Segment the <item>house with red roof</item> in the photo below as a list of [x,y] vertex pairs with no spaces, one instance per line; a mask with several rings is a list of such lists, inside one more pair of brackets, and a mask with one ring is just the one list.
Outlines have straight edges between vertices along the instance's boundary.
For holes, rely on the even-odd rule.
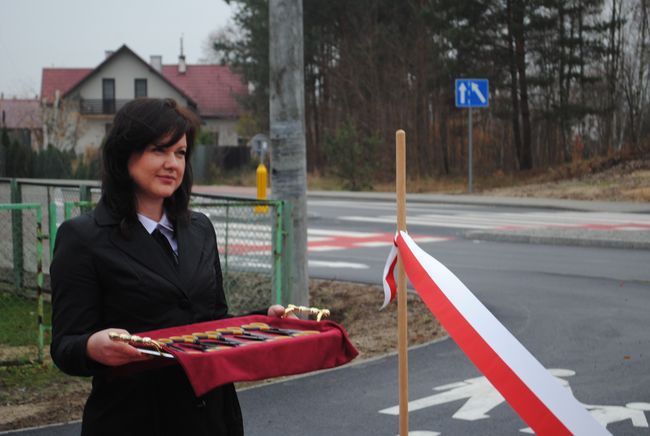
[[78,153],[98,148],[111,125],[114,114],[127,102],[138,97],[173,98],[180,104],[190,108],[198,114],[202,121],[201,138],[221,147],[239,146],[240,140],[236,131],[236,126],[242,110],[237,99],[247,93],[247,87],[242,78],[227,66],[215,65],[187,65],[182,51],[177,64],[163,65],[161,56],[151,56],[149,63],[145,61],[124,44],[117,51],[107,53],[104,61],[94,68],[44,68],[42,74],[41,99],[43,110],[43,140],[45,144],[51,143],[62,149],[73,149]]
[[6,129],[10,140],[20,144],[38,149],[42,144],[42,130],[41,111],[40,104],[38,99],[18,99],[16,98],[6,99],[0,96],[0,128]]

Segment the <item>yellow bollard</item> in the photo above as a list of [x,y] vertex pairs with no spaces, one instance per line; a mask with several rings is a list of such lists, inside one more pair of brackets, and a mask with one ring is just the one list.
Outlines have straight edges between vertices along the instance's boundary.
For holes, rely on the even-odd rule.
[[[264,164],[260,163],[257,168],[256,172],[257,190],[257,200],[267,200],[267,177],[268,173],[266,168]],[[264,205],[259,205],[254,207],[254,212],[260,214],[264,213],[268,213],[268,206]]]

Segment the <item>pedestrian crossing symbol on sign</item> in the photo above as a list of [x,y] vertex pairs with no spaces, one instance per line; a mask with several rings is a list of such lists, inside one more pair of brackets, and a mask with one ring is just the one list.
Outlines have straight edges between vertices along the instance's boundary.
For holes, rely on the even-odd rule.
[[487,79],[455,79],[455,99],[456,107],[462,108],[481,107],[487,107],[489,98],[489,84]]

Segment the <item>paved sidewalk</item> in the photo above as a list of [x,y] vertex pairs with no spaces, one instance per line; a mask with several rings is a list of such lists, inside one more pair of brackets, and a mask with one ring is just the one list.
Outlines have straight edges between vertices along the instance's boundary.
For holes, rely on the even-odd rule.
[[[537,208],[574,211],[611,212],[626,213],[643,213],[650,214],[650,203],[626,202],[596,201],[518,197],[502,197],[462,194],[457,195],[443,194],[407,194],[407,202],[455,204],[489,206]],[[309,198],[351,199],[362,201],[371,201],[375,200],[390,201],[395,199],[395,193],[389,192],[320,191],[313,190],[307,193]],[[256,188],[250,187],[214,185],[212,186],[194,186],[195,192],[248,197],[256,197]],[[271,193],[269,188],[269,198]]]
[[[643,213],[650,214],[650,203],[594,201],[538,198],[486,196],[463,194],[459,195],[439,194],[407,194],[407,202],[426,203],[434,203],[510,207],[538,208],[573,211]],[[395,200],[395,193],[332,191],[308,191],[308,197],[315,198],[350,199],[361,200]]]
[[504,242],[520,242],[532,244],[564,245],[594,247],[650,250],[650,229],[637,231],[612,231],[563,228],[528,229],[503,231],[497,230],[479,231],[473,230],[465,233],[466,239]]
[[[548,228],[509,230],[472,230],[465,233],[467,239],[509,242],[519,242],[543,244],[586,246],[631,249],[650,249],[650,230],[615,231],[575,228],[554,227]],[[637,214],[647,220],[650,215],[650,203],[595,201],[539,198],[500,197],[464,194],[460,195],[436,194],[407,194],[407,202],[507,207],[535,208],[568,211]],[[308,191],[308,198],[344,199],[359,201],[391,201],[395,199],[395,193],[335,191]],[[195,191],[227,195],[254,197],[257,192],[254,187],[208,186],[197,186]]]

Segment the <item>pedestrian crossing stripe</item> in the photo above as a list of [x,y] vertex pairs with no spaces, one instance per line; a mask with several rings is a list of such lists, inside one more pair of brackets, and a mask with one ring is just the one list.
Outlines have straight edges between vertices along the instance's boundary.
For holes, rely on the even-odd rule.
[[[309,229],[308,234],[307,252],[320,252],[351,249],[387,247],[393,245],[394,233],[379,233],[351,232],[320,229]],[[272,249],[271,238],[261,238],[254,240],[248,238],[228,237],[227,248],[223,242],[219,246],[219,252],[234,255],[259,254],[270,253]],[[413,234],[412,238],[421,244],[442,242],[454,239],[453,237],[434,236]]]

